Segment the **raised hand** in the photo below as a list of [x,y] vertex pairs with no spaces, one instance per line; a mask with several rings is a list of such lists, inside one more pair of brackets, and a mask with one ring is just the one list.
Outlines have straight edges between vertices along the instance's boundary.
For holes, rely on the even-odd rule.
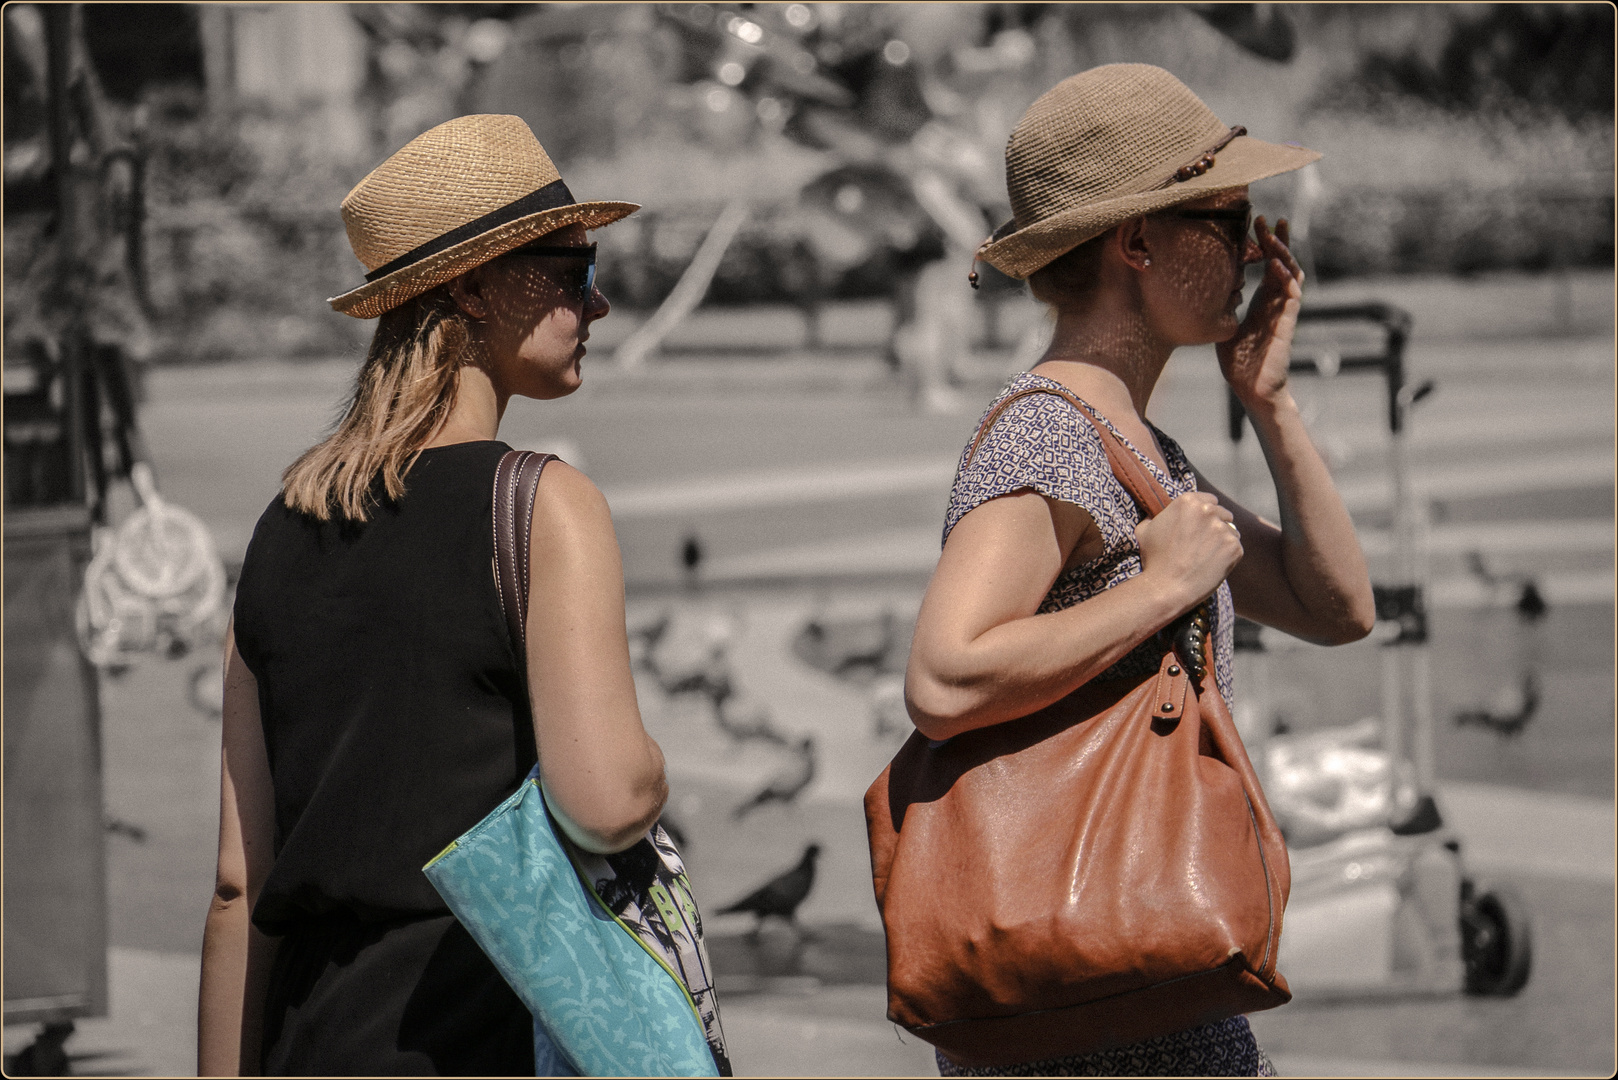
[[1289,227],[1286,219],[1279,220],[1273,233],[1262,215],[1254,221],[1257,248],[1266,265],[1263,278],[1236,335],[1216,347],[1223,375],[1245,407],[1272,402],[1285,391],[1298,310],[1301,304],[1304,273],[1288,247]]

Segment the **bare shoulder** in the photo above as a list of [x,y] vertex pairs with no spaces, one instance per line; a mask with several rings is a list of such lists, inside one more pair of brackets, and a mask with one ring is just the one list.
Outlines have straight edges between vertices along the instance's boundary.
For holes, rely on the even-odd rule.
[[601,492],[587,476],[564,461],[557,459],[548,463],[542,473],[535,501],[535,516],[542,512],[581,514],[607,513],[607,503]]
[[611,515],[605,497],[586,475],[561,460],[554,460],[546,466],[537,489],[532,514],[533,533],[536,544],[543,538],[575,538],[584,544],[597,545],[614,536]]

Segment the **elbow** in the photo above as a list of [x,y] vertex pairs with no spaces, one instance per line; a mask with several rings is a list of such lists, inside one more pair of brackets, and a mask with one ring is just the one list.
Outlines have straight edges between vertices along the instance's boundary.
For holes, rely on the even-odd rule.
[[1354,616],[1347,626],[1339,644],[1346,644],[1364,639],[1371,633],[1375,625],[1374,611],[1362,617],[1358,615]]
[[579,847],[597,854],[615,854],[635,845],[659,819],[668,796],[667,778],[660,771],[654,779],[622,790],[614,796],[593,800],[591,806],[579,808],[581,812],[558,814],[565,830]]
[[1368,580],[1362,589],[1357,589],[1346,604],[1341,623],[1339,644],[1345,644],[1363,639],[1371,633],[1374,628],[1377,616],[1374,592]]
[[906,681],[905,692],[906,709],[917,730],[930,740],[946,739],[970,727],[970,712],[964,695],[925,675],[912,672]]
[[226,917],[237,911],[251,912],[252,899],[244,883],[233,878],[220,877],[216,880],[210,900],[209,918]]
[[1343,645],[1358,641],[1369,635],[1375,627],[1376,611],[1373,593],[1368,583],[1362,594],[1358,593],[1347,598],[1325,625],[1319,628],[1317,642],[1326,645]]
[[660,775],[654,787],[626,804],[617,820],[600,829],[597,837],[601,842],[600,854],[613,854],[627,849],[637,843],[658,821],[668,798],[668,786],[665,778]]

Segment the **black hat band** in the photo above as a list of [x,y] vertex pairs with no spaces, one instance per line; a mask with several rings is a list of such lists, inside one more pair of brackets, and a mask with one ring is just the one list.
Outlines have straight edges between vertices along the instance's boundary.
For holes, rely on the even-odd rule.
[[372,282],[508,223],[539,212],[574,204],[575,200],[562,180],[558,180],[491,212],[441,235],[366,274],[365,281]]

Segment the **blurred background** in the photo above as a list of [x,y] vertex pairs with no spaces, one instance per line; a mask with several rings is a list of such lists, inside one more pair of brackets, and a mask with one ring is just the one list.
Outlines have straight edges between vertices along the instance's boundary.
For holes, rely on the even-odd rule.
[[[250,532],[286,465],[335,422],[373,328],[325,305],[361,280],[336,205],[367,171],[424,129],[466,112],[516,113],[531,125],[578,198],[630,198],[645,209],[596,235],[611,313],[592,333],[583,389],[563,402],[514,404],[501,437],[563,455],[606,491],[622,544],[643,713],[669,756],[676,823],[704,909],[714,912],[823,848],[809,891],[754,936],[751,915],[709,916],[739,1072],[901,1074],[928,1070],[929,1049],[884,1022],[882,937],[868,878],[859,796],[907,734],[901,675],[958,452],[1001,383],[1039,358],[1050,326],[1023,286],[971,261],[977,243],[1008,216],[1001,152],[1027,104],[1065,76],[1110,61],[1158,63],[1253,136],[1322,150],[1317,166],[1254,186],[1259,211],[1288,217],[1309,275],[1296,391],[1371,556],[1383,621],[1370,640],[1330,652],[1244,627],[1238,717],[1296,850],[1289,958],[1298,1002],[1253,1021],[1284,1072],[1324,1075],[1613,1071],[1613,10],[1609,5],[795,4],[9,4],[4,11],[5,1043],[8,1072],[194,1072],[194,993],[218,819],[218,643]],[[1273,514],[1263,460],[1229,404],[1209,348],[1171,363],[1149,413],[1222,488]]]

